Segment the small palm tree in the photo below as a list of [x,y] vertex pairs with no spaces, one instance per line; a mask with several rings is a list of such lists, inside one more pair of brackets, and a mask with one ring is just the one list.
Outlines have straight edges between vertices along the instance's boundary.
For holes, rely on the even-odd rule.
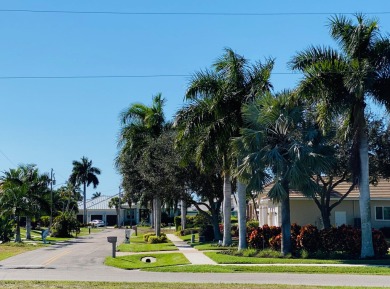
[[[273,178],[273,185],[268,195],[273,201],[281,203],[282,231],[282,243],[281,250],[283,255],[291,254],[291,230],[289,195],[291,189],[299,189],[307,195],[313,195],[317,187],[310,177],[316,171],[326,167],[326,163],[320,155],[316,153],[311,145],[310,135],[314,135],[305,124],[304,110],[300,105],[292,101],[290,93],[286,92],[275,96],[265,94],[255,102],[244,106],[243,111],[244,119],[248,125],[240,131],[242,135],[233,141],[236,151],[245,157],[238,174],[242,179],[249,179],[252,188],[261,191],[263,185]],[[268,177],[265,172],[269,173]]]
[[86,189],[91,183],[95,189],[99,183],[97,176],[101,174],[101,170],[98,168],[92,166],[92,161],[87,158],[83,156],[81,159],[81,162],[77,161],[73,161],[73,169],[71,174],[69,178],[69,182],[75,186],[83,185],[83,221],[84,225],[87,221],[86,200]]
[[109,208],[113,208],[113,206],[116,210],[117,218],[117,223],[118,229],[120,226],[120,212],[121,206],[124,202],[123,200],[118,197],[115,197],[111,198],[108,204]]

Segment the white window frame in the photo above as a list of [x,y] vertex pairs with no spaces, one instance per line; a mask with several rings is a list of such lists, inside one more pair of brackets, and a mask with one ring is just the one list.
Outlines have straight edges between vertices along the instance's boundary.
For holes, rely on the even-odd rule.
[[[375,220],[378,221],[390,221],[390,218],[386,219],[385,218],[384,208],[388,208],[390,211],[390,206],[375,206]],[[380,219],[377,218],[377,208],[381,208],[382,212],[382,218]]]

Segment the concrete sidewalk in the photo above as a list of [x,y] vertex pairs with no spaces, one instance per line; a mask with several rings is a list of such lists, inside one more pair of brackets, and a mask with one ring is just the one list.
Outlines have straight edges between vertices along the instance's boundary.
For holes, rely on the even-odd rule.
[[191,264],[202,265],[216,265],[217,263],[205,255],[200,251],[194,248],[178,237],[176,235],[172,234],[167,234],[167,237],[191,263]]

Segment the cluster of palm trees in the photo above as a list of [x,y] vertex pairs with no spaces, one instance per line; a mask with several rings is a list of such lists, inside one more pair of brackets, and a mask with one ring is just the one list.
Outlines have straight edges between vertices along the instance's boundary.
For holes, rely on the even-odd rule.
[[[390,39],[381,35],[376,21],[357,14],[353,20],[340,15],[329,19],[330,35],[340,45],[340,50],[319,46],[313,46],[295,55],[290,62],[291,69],[302,73],[303,77],[296,89],[273,94],[270,79],[274,63],[273,59],[252,64],[246,59],[227,47],[220,58],[215,61],[212,68],[194,73],[185,95],[186,103],[177,113],[173,125],[165,121],[163,111],[164,100],[158,94],[153,100],[153,104],[149,107],[142,104],[134,104],[121,114],[121,128],[117,166],[123,176],[125,189],[131,195],[139,194],[142,198],[148,193],[154,200],[154,208],[161,209],[161,196],[157,190],[150,192],[141,181],[147,173],[132,169],[145,152],[144,147],[155,141],[167,131],[174,131],[174,143],[179,163],[185,166],[194,163],[201,173],[218,174],[223,177],[223,222],[224,226],[223,245],[228,246],[232,242],[230,232],[231,193],[234,189],[237,193],[239,229],[239,249],[246,249],[246,218],[245,214],[246,196],[254,192],[261,192],[265,184],[273,183],[268,197],[282,205],[282,254],[291,253],[289,194],[291,189],[298,190],[309,196],[314,196],[321,190],[320,183],[312,176],[325,177],[334,165],[335,158],[331,156],[338,148],[330,139],[340,138],[350,144],[349,181],[360,189],[360,207],[362,238],[361,258],[374,256],[371,233],[367,121],[366,108],[368,99],[372,99],[390,110]],[[192,190],[184,176],[183,183],[178,184],[182,191]],[[158,222],[159,211],[155,211],[154,216]],[[183,198],[183,193],[179,193],[176,198]]]
[[[92,162],[84,156],[80,161],[73,161],[73,170],[68,182],[57,189],[52,190],[53,178],[47,173],[40,173],[36,165],[31,164],[25,165],[20,165],[15,169],[10,169],[4,172],[0,179],[0,217],[2,221],[8,223],[10,218],[14,219],[16,228],[15,233],[15,242],[21,242],[20,225],[21,216],[26,218],[26,239],[31,239],[31,225],[32,219],[39,220],[39,218],[46,215],[57,216],[65,213],[76,218],[74,214],[78,212],[78,207],[77,202],[83,199],[85,205],[86,195],[86,187],[93,183],[94,187],[99,183],[96,175],[100,174],[100,170],[92,166]],[[82,184],[84,196],[82,199],[79,188]],[[52,225],[51,217],[49,225]]]

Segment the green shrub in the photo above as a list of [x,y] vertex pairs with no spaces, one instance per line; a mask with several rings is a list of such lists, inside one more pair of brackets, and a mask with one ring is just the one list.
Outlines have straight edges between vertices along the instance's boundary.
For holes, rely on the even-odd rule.
[[41,227],[48,227],[50,224],[50,216],[41,216],[38,222],[39,222]]
[[153,233],[147,233],[143,235],[143,238],[145,242],[148,242],[148,240],[151,236],[155,236],[155,234]]
[[180,236],[184,236],[198,233],[199,231],[198,229],[190,228],[191,229],[180,230]]
[[1,216],[0,219],[0,239],[1,243],[9,242],[12,239],[13,235],[13,228],[14,222],[13,220],[8,218],[5,216]]
[[158,237],[155,235],[149,236],[148,241],[146,241],[150,244],[165,243],[167,243],[167,238],[165,234],[161,234],[160,237]]
[[385,238],[390,238],[390,227],[383,227],[379,229],[383,234]]
[[55,237],[71,237],[72,235],[72,231],[74,231],[78,232],[80,228],[79,223],[74,212],[60,212],[60,213],[53,221],[52,236]]
[[251,230],[251,231],[258,228],[259,226],[259,221],[255,221],[251,220],[253,221],[249,221],[246,223],[247,229],[247,230]]
[[204,237],[204,239],[206,242],[215,240],[214,239],[214,233],[213,226],[211,225],[207,225],[205,226],[200,228],[199,231],[199,237]]

